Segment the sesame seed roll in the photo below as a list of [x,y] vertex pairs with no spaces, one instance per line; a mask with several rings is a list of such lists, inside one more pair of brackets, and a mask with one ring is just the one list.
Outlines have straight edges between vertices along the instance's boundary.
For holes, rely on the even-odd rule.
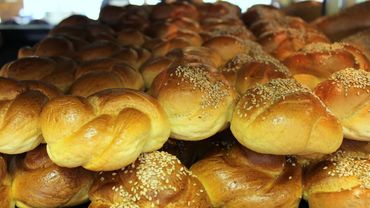
[[370,72],[368,72],[351,68],[345,69],[335,73],[327,80],[319,84],[315,89],[315,93],[326,105],[342,123],[345,138],[366,141],[370,141]]
[[168,116],[171,126],[171,137],[182,140],[200,140],[205,139],[215,134],[226,127],[231,117],[236,97],[236,92],[228,83],[225,78],[212,67],[204,64],[196,63],[195,64],[179,65],[163,72],[157,76],[153,82],[150,92],[157,99],[164,109]]
[[89,197],[92,202],[88,208],[106,207],[115,208],[159,208],[163,207],[172,208],[182,207],[201,208],[211,208],[208,196],[204,188],[197,178],[174,156],[168,153],[159,151],[141,154],[137,160],[129,166],[113,172],[103,172],[99,173],[90,191]]
[[308,167],[304,175],[304,197],[308,202],[310,208],[329,208],[333,207],[344,208],[361,208],[368,207],[370,203],[370,147],[369,142],[362,142],[358,141],[344,140],[344,141],[339,150],[327,156],[322,160],[320,162]]
[[259,84],[252,88],[246,91],[239,101],[234,111],[231,123],[231,130],[233,134],[239,142],[248,148],[259,153],[283,155],[292,154],[305,155],[317,153],[331,153],[338,149],[343,139],[342,128],[339,122],[334,116],[314,94],[308,89],[303,87],[296,81],[292,79],[275,79],[263,85]]

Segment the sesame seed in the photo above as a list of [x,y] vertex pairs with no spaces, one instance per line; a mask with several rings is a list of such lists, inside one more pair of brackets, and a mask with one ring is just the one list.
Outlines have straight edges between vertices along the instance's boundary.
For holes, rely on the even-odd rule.
[[194,90],[198,90],[202,93],[202,97],[200,105],[202,109],[211,107],[217,108],[220,103],[229,95],[230,86],[225,82],[219,78],[214,79],[214,78],[210,79],[211,73],[206,68],[205,66],[199,65],[184,65],[180,66],[177,66],[175,70],[174,74],[177,79],[177,85],[180,86],[180,82],[183,82],[191,84]]
[[315,43],[312,43],[308,45],[301,49],[305,53],[314,53],[318,52],[320,53],[329,52],[329,53],[334,51],[343,49],[347,44],[343,43],[335,42],[337,43],[328,43],[319,42]]
[[160,202],[158,196],[161,191],[166,191],[170,190],[175,192],[179,189],[172,184],[177,184],[172,180],[184,180],[184,177],[191,176],[191,172],[184,167],[182,165],[176,157],[166,152],[155,151],[155,152],[141,154],[136,161],[125,170],[130,169],[129,172],[135,175],[135,181],[129,179],[130,188],[128,189],[121,185],[119,187],[113,186],[111,189],[119,194],[121,200],[110,207],[115,208],[139,208],[137,201],[145,199],[150,202],[152,201],[151,206],[156,207],[155,204],[159,205]]
[[[349,68],[333,73],[329,79],[330,80],[334,81],[337,85],[338,87],[343,86],[344,90],[345,96],[348,96],[348,90],[351,88],[367,90],[366,92],[369,93],[368,89],[370,88],[370,73],[363,70],[359,70],[351,68]],[[357,95],[360,95],[360,92],[357,92]]]
[[333,167],[327,174],[331,176],[342,177],[354,176],[358,178],[361,183],[362,188],[370,189],[370,165],[369,161],[370,159],[370,155],[368,154],[365,156],[358,152],[348,152],[341,150],[339,150],[331,155],[330,156],[330,161],[332,161]]
[[[238,104],[237,109],[241,109],[237,114],[241,117],[247,117],[247,111],[249,111],[260,106],[263,106],[270,103],[275,103],[280,100],[284,100],[287,96],[295,94],[305,93],[309,93],[314,96],[309,89],[302,87],[298,82],[293,79],[282,79],[274,79],[267,83],[262,85],[258,84],[254,87],[249,89],[242,97]],[[282,121],[282,118],[275,118],[274,123],[276,124]]]

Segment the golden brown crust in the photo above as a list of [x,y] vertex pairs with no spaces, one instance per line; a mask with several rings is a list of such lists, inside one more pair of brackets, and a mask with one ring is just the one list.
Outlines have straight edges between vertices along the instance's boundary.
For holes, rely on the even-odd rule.
[[115,53],[119,51],[120,48],[119,45],[113,42],[109,41],[101,40],[102,41],[97,41],[90,44],[84,47],[76,53],[78,60],[83,61],[87,61],[100,58],[104,58],[109,57]]
[[15,207],[14,203],[15,203],[12,198],[11,189],[11,179],[8,172],[8,168],[6,159],[0,153],[0,207],[7,208],[13,208]]
[[346,42],[351,44],[360,49],[366,56],[369,61],[370,59],[370,29],[366,29],[368,30],[363,30],[350,36],[348,36],[341,40],[341,42]]
[[184,17],[196,20],[197,18],[198,20],[198,11],[195,6],[190,3],[186,2],[182,1],[184,2],[163,3],[158,4],[153,7],[150,16],[151,19],[156,20],[162,20],[179,17]]
[[183,140],[201,140],[209,137],[226,127],[229,121],[236,99],[236,94],[233,88],[227,82],[224,77],[220,74],[211,66],[199,63],[183,65],[175,66],[163,72],[156,77],[151,86],[150,93],[156,97],[168,115],[171,125],[171,137]]
[[105,170],[115,170],[123,167],[129,164],[135,160],[141,152],[146,152],[155,150],[160,148],[169,137],[170,129],[168,120],[165,113],[158,102],[148,95],[142,92],[126,89],[112,89],[99,92],[86,98],[71,96],[67,96],[56,98],[49,102],[43,109],[40,122],[43,135],[47,144],[48,153],[52,161],[61,166],[66,167],[73,167],[82,166],[87,169],[96,171]]
[[89,195],[92,202],[88,208],[115,207],[130,207],[134,208],[165,207],[171,208],[184,207],[207,208],[211,207],[207,194],[198,179],[191,174],[181,163],[176,157],[164,152],[155,151],[150,153],[144,153],[131,165],[118,171],[101,173],[95,181]]
[[304,195],[305,199],[309,201],[309,206],[314,208],[318,207],[322,208],[333,207],[338,207],[343,208],[348,207],[352,207],[356,208],[365,207],[369,204],[370,194],[370,179],[368,174],[370,170],[369,146],[368,142],[344,141],[340,150],[326,157],[318,163],[308,168],[304,176],[304,187],[305,185]]
[[197,63],[201,63],[209,65],[216,68],[220,67],[222,62],[222,57],[216,52],[209,48],[205,47],[199,47],[189,46],[191,47],[179,48],[174,49],[167,53],[166,57],[170,58],[171,59],[177,64]]
[[370,107],[370,73],[362,70],[358,70],[351,68],[345,69],[335,73],[327,80],[319,84],[315,89],[315,93],[342,123],[345,138],[366,141],[370,141],[370,125],[369,127],[370,117],[369,113]]
[[89,190],[94,178],[94,174],[81,168],[77,168],[71,169],[59,167],[53,163],[49,158],[46,151],[45,145],[42,145],[37,148],[29,152],[25,155],[18,155],[15,160],[15,164],[12,171],[12,175],[13,179],[12,184],[12,193],[17,205],[21,207],[49,208],[50,207],[64,207],[77,205],[87,201],[88,197],[88,190]]
[[9,63],[5,64],[1,70],[1,76],[14,79],[21,80],[40,80],[48,83],[54,85],[64,92],[68,90],[69,86],[71,85],[74,80],[74,75],[76,67],[76,63],[72,60],[67,58],[61,57],[52,57],[48,58],[44,57],[27,57],[25,58],[18,59]]
[[261,47],[256,43],[252,41],[248,40],[243,40],[233,36],[218,36],[213,38],[212,38],[203,43],[203,47],[207,47],[216,52],[223,58],[223,64],[224,64],[238,54],[247,53],[252,50],[259,50]]
[[230,83],[235,86],[238,92],[242,94],[249,88],[258,83],[263,84],[273,79],[280,78],[287,78],[291,77],[291,75],[287,67],[286,67],[276,59],[269,55],[264,53],[254,52],[250,54],[240,54],[235,57],[228,62],[220,69],[221,73],[225,76]]
[[296,79],[302,84],[312,89],[320,82],[326,79],[334,72],[347,68],[352,68],[369,70],[370,64],[365,55],[357,48],[347,43],[334,43],[330,44],[326,43],[314,43],[304,47],[298,52],[285,59],[283,63],[289,68],[295,79]]
[[59,90],[46,84],[35,81],[26,81],[20,82],[10,79],[4,78],[0,78],[0,152],[8,154],[16,154],[25,152],[31,150],[40,144],[43,140],[39,122],[41,110],[48,100],[61,94]]
[[213,207],[255,207],[259,208],[266,207],[298,207],[302,193],[301,169],[292,158],[287,159],[283,156],[264,155],[253,152],[236,144],[235,146],[229,149],[221,151],[206,158],[198,162],[191,167],[191,171],[196,175],[204,186],[211,200]]
[[144,44],[149,38],[150,37],[148,37],[138,30],[129,29],[125,29],[120,31],[117,33],[117,42],[122,45],[129,45],[140,46]]
[[169,67],[173,62],[170,58],[163,56],[159,56],[161,57],[152,58],[147,61],[140,69],[140,71],[142,74],[144,81],[146,89],[148,89],[151,87],[152,83],[156,76]]
[[240,99],[234,111],[231,123],[231,130],[238,141],[251,150],[262,153],[283,155],[292,154],[304,155],[316,153],[321,153],[326,154],[331,153],[338,149],[343,139],[342,127],[338,120],[310,90],[302,87],[299,83],[292,79],[274,79],[268,83],[250,88]]
[[153,57],[165,56],[168,52],[176,48],[184,48],[193,45],[189,42],[182,38],[173,38],[175,39],[166,40],[154,45],[155,46],[151,49]]
[[134,69],[138,71],[141,66],[151,57],[151,53],[146,49],[133,46],[125,46],[127,47],[123,47],[118,51],[111,56],[111,58],[117,59],[126,63],[133,67]]
[[82,76],[75,80],[70,89],[69,93],[73,95],[79,96],[86,97],[95,93],[106,89],[121,88],[125,88],[138,90],[142,90],[144,87],[144,82],[142,77],[140,73],[128,65],[122,63],[120,64],[116,64],[109,68],[101,68],[101,70],[97,70],[86,73]]

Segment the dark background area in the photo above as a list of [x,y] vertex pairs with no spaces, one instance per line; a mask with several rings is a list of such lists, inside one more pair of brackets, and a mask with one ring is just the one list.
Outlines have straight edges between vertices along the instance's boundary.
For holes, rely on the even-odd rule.
[[0,66],[3,66],[4,64],[17,58],[17,53],[19,49],[24,46],[32,46],[36,43],[42,39],[49,33],[50,27],[48,26],[42,26],[44,27],[28,25],[30,26],[10,26],[4,25],[6,26],[0,26],[1,47],[0,48]]

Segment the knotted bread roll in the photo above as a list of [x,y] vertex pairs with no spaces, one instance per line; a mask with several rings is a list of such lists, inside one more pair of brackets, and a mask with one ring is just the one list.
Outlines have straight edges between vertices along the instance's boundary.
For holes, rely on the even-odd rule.
[[350,139],[366,141],[370,141],[370,73],[362,70],[358,70],[351,68],[345,69],[335,73],[327,80],[319,84],[315,89],[315,93],[342,123],[345,138]]
[[64,57],[28,57],[15,60],[4,65],[0,71],[0,76],[20,80],[40,80],[53,85],[66,92],[74,80],[74,75],[76,68],[76,63],[71,59]]
[[58,89],[53,86],[35,81],[18,81],[11,79],[0,77],[0,153],[13,154],[23,153],[33,149],[40,144],[43,140],[40,127],[40,114],[43,107],[49,99],[59,96],[61,93]]
[[318,163],[312,166],[308,167],[304,175],[304,197],[308,202],[310,208],[329,208],[333,207],[342,208],[360,208],[369,207],[370,201],[370,147],[369,142],[349,141],[344,141],[340,149],[334,153],[327,156]]
[[144,153],[133,163],[129,166],[120,170],[112,172],[106,172],[99,174],[89,193],[91,203],[89,208],[116,207],[151,208],[151,207],[158,208],[162,207],[171,208],[185,207],[202,208],[210,208],[211,206],[207,194],[199,181],[176,157],[165,152],[155,151],[150,153]]
[[326,43],[314,43],[306,46],[296,53],[286,58],[283,62],[290,70],[294,78],[311,89],[313,89],[317,84],[326,79],[334,72],[347,68],[352,68],[369,70],[370,64],[363,52],[348,43],[334,43],[330,44]]
[[95,93],[106,89],[119,88],[126,88],[138,90],[142,90],[144,87],[144,82],[142,77],[140,73],[128,65],[121,63],[119,64],[115,64],[110,67],[102,68],[97,68],[93,71],[87,71],[77,79],[75,81],[72,85],[69,92],[73,95],[86,97]]
[[11,171],[12,179],[12,197],[18,208],[45,208],[68,207],[77,205],[86,202],[88,199],[88,192],[93,182],[95,174],[80,167],[71,169],[60,167],[54,164],[49,158],[46,151],[45,145],[40,145],[40,146],[24,155],[17,155],[13,162],[14,164]]
[[168,138],[170,133],[170,128],[168,120],[164,111],[156,100],[142,92],[126,89],[114,89],[102,91],[85,98],[73,96],[65,96],[54,99],[45,106],[41,114],[41,127],[43,135],[47,144],[47,150],[51,160],[61,167],[73,167],[82,166],[87,169],[97,171],[102,171],[115,170],[124,167],[132,162],[143,152],[148,152],[161,148]]
[[262,52],[253,52],[249,54],[240,54],[235,57],[228,62],[220,69],[221,73],[225,76],[230,83],[235,86],[237,91],[242,94],[248,89],[254,85],[258,83],[263,84],[273,79],[280,78],[290,78],[291,75],[287,67],[280,62],[276,59],[269,55]]
[[302,171],[299,165],[295,162],[293,158],[285,158],[285,156],[279,156],[260,154],[237,145],[228,149],[220,151],[201,160],[196,163],[191,167],[191,171],[196,175],[203,185],[211,200],[213,207],[233,208],[238,207],[253,207],[257,208],[274,207],[298,207],[302,193]]
[[167,114],[171,125],[171,137],[182,140],[200,140],[205,139],[213,135],[227,126],[230,119],[235,104],[236,96],[235,90],[231,87],[223,76],[216,71],[216,69],[208,65],[197,63],[180,65],[164,71],[157,76],[153,82],[150,92],[153,96],[157,98]]
[[339,148],[343,138],[342,127],[338,120],[314,94],[309,89],[302,87],[299,83],[292,79],[275,79],[263,85],[258,85],[246,91],[239,101],[234,111],[231,123],[231,131],[238,141],[246,147],[256,152],[268,154],[287,155],[292,154],[305,155],[317,153],[327,154],[333,152]]

